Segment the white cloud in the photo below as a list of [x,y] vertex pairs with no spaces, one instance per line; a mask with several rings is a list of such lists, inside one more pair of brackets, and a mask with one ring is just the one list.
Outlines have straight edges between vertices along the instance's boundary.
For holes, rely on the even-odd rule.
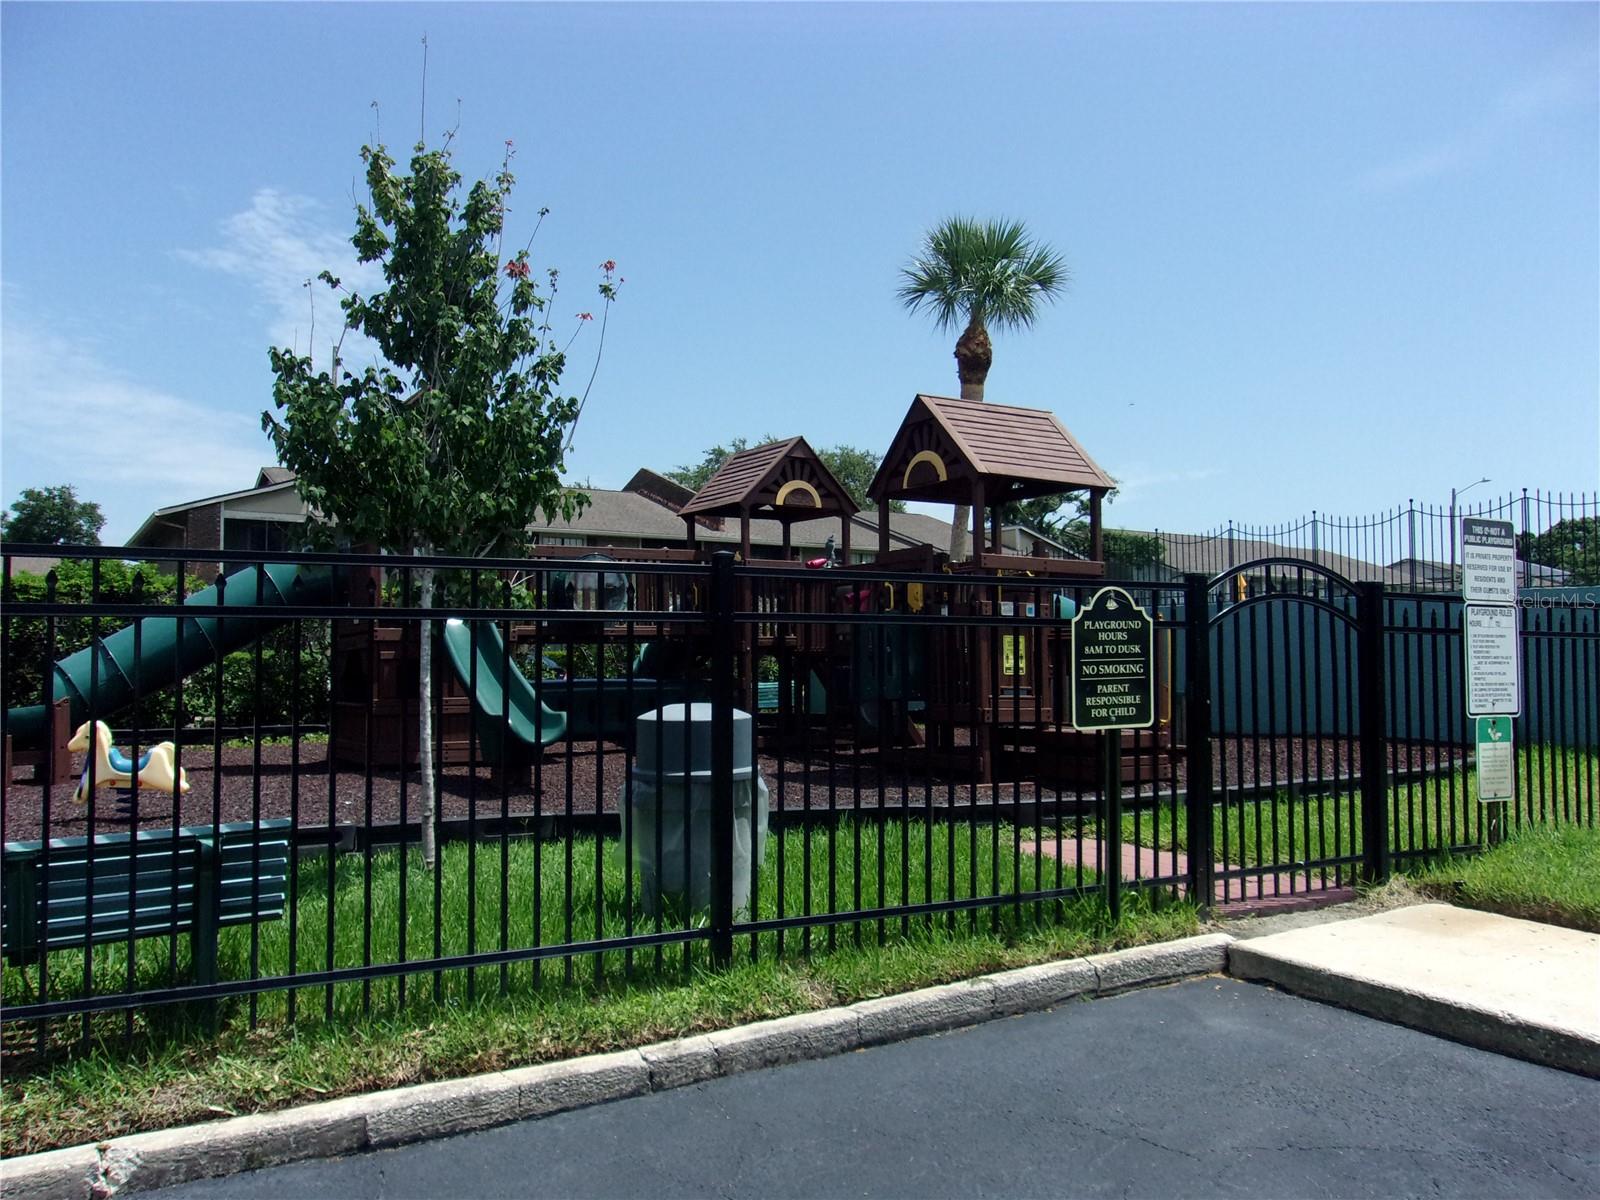
[[1223,474],[1223,470],[1218,467],[1195,468],[1172,471],[1161,471],[1137,466],[1117,475],[1118,491],[1116,501],[1125,504],[1137,500],[1144,500],[1150,492],[1158,492],[1176,485],[1188,485],[1215,478]]
[[88,342],[20,320],[8,311],[0,340],[0,421],[3,425],[3,453],[0,459],[6,505],[25,487],[73,484],[80,498],[100,503],[108,521],[102,535],[108,543],[122,541],[155,508],[250,486],[259,467],[274,460],[255,416],[221,410],[136,381],[106,364]]
[[1497,95],[1474,122],[1440,141],[1362,173],[1356,182],[1360,189],[1375,192],[1395,191],[1490,160],[1496,150],[1527,125],[1575,101],[1592,100],[1596,55],[1591,49],[1550,64],[1544,70]]
[[[321,272],[328,269],[349,290],[365,293],[383,285],[377,264],[358,264],[347,233],[334,229],[322,204],[310,198],[264,187],[254,194],[248,207],[220,223],[221,244],[206,249],[178,251],[185,261],[241,279],[254,290],[267,307],[267,332],[274,345],[311,353],[318,366],[325,366],[329,349],[343,323],[337,295],[316,279]],[[347,366],[357,370],[378,358],[374,346],[358,334],[346,336],[341,353]]]

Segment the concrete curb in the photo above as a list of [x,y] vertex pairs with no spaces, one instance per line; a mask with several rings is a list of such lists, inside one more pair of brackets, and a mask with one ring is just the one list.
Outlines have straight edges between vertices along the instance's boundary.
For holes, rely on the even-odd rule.
[[1340,971],[1292,961],[1256,949],[1247,942],[1237,942],[1228,948],[1228,973],[1237,979],[1270,983],[1293,993],[1502,1054],[1600,1079],[1600,1042],[1578,1031],[1526,1021],[1510,1014],[1441,998]]
[[490,1127],[683,1086],[726,1075],[812,1059],[1051,1007],[1068,1000],[1116,993],[1226,970],[1232,937],[1211,934],[1106,954],[1037,965],[836,1008],[809,1012],[634,1049],[355,1096],[280,1111],[148,1133],[0,1161],[0,1193],[8,1200],[98,1200],[291,1162],[349,1154]]

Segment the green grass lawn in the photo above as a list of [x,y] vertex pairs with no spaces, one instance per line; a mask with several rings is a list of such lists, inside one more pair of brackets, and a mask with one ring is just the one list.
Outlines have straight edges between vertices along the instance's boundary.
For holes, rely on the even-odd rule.
[[[441,973],[260,995],[232,999],[222,1005],[216,1030],[183,1006],[156,1006],[125,1014],[95,1016],[85,1041],[81,1021],[59,1022],[42,1052],[29,1029],[8,1028],[0,1119],[0,1149],[7,1155],[314,1099],[611,1049],[889,993],[1006,967],[1192,933],[1198,928],[1194,909],[1128,897],[1120,924],[1111,922],[1101,898],[1092,895],[957,914],[885,919],[787,933],[738,937],[732,968],[711,971],[705,942]],[[577,838],[571,843],[507,843],[448,844],[437,877],[425,871],[414,851],[339,857],[309,859],[301,865],[293,961],[303,970],[350,965],[431,956],[621,936],[633,932],[659,928],[641,913],[639,889],[627,890],[622,850],[616,839]],[[832,830],[790,830],[769,839],[757,897],[757,918],[778,916],[781,845],[783,914],[841,910],[867,906],[994,895],[1077,884],[1055,861],[1016,853],[1026,828],[889,822],[844,823]],[[218,958],[224,979],[281,973],[291,964],[289,921],[225,930]],[[145,988],[188,981],[188,939],[136,942],[134,981]],[[69,950],[51,956],[49,995],[64,998],[83,992],[83,954]],[[128,976],[126,944],[95,950],[94,991],[121,990]],[[10,1004],[37,998],[40,973],[6,966],[3,998]],[[433,922],[436,880],[442,919]]]
[[[1249,797],[1213,807],[1213,847],[1219,860],[1238,867],[1344,856],[1359,858],[1362,849],[1359,790],[1353,785],[1337,794],[1292,797],[1284,790],[1271,797]],[[1452,847],[1481,845],[1484,841],[1483,806],[1478,803],[1475,772],[1459,770],[1390,786],[1388,808],[1392,850],[1432,854]],[[1535,746],[1518,751],[1522,795],[1512,819],[1514,828],[1587,821],[1600,818],[1600,754]],[[1190,848],[1187,812],[1180,806],[1165,805],[1157,812],[1125,813],[1122,820],[1123,840],[1164,850]]]
[[1560,827],[1526,827],[1506,841],[1476,856],[1437,861],[1407,872],[1412,883],[1428,894],[1470,907],[1600,933],[1600,828],[1569,825]]

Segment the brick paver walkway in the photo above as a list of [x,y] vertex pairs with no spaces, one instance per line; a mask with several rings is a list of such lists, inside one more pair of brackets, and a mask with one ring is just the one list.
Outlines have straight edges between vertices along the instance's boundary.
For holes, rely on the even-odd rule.
[[[1355,899],[1348,867],[1340,883],[1332,870],[1302,868],[1242,878],[1222,878],[1226,865],[1215,864],[1216,878],[1212,903],[1232,914],[1283,911],[1321,906]],[[1186,893],[1185,879],[1189,868],[1186,853],[1169,849],[1160,850],[1124,842],[1121,848],[1121,873],[1123,880],[1178,877],[1178,893]],[[1022,841],[1021,851],[1059,859],[1066,865],[1076,867],[1081,859],[1083,866],[1094,869],[1104,853],[1096,838]]]

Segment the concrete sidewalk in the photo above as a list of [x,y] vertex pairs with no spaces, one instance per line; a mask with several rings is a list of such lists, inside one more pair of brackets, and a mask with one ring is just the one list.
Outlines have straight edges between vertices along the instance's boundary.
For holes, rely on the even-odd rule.
[[1239,978],[1273,983],[1287,990],[1502,1053],[1600,1078],[1600,936],[1443,904],[1424,904],[1235,942],[1229,948],[1229,973]]

